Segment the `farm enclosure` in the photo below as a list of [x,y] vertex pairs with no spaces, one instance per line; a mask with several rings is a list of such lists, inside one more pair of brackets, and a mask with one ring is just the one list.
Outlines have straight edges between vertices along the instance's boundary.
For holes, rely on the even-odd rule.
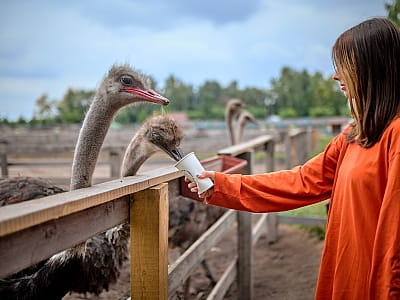
[[[215,149],[210,146],[213,142],[221,144],[222,138],[225,134],[220,132],[219,135],[215,133],[214,135],[214,132],[211,139],[210,136],[204,137],[199,137],[195,138],[200,141],[198,145],[195,141],[191,141],[192,144],[189,147],[190,144],[182,145],[182,147],[186,152],[192,151],[192,146],[196,151],[197,153],[201,153],[199,152],[206,147],[206,151],[202,152],[201,151],[202,155],[206,156],[210,154],[210,153],[206,152],[211,150],[209,149]],[[215,252],[220,252],[225,253],[225,249],[232,249],[232,246],[229,246],[229,244],[225,244],[225,246],[219,246],[218,248],[219,250],[215,249],[214,253]],[[267,282],[269,287],[270,288],[264,289],[264,293],[270,293],[272,296],[271,287],[271,282]],[[266,271],[262,274],[266,275],[261,277],[263,277],[268,278],[266,273],[265,272],[271,271],[269,268],[264,265],[263,268]],[[199,297],[204,296],[205,292],[202,293],[197,290],[195,292],[198,298]],[[262,251],[264,251],[265,254],[267,250],[268,252],[268,248],[260,247]],[[307,294],[312,298],[312,291],[308,290]],[[154,167],[154,161],[152,161],[148,167]],[[319,262],[318,256],[319,255],[310,255],[310,257],[316,257]],[[224,146],[222,145],[215,147],[216,150]],[[286,285],[286,293],[290,292]],[[256,247],[255,255],[257,252],[259,247]],[[256,265],[259,265],[259,261],[257,259]],[[286,256],[281,256],[282,261],[285,257]],[[217,262],[221,260],[221,259],[217,260],[216,258],[215,262]],[[297,270],[302,270],[301,266],[300,268],[297,268]],[[255,275],[256,277],[258,273],[256,270]],[[296,276],[298,277],[298,273],[295,272]],[[112,297],[108,299],[117,299]],[[285,299],[281,297],[276,299]],[[156,158],[161,161],[160,157]],[[189,142],[187,138],[185,142]],[[294,255],[288,255],[287,257],[292,256]],[[302,258],[299,260],[303,262]],[[302,299],[300,298],[293,298],[296,299]],[[102,297],[107,295],[104,294]],[[170,162],[171,164],[174,162]],[[314,277],[313,281],[315,281]],[[262,240],[261,238],[260,243]],[[230,241],[233,242],[235,241]],[[275,279],[274,282],[276,281]],[[233,289],[234,291],[234,286]],[[263,294],[266,295],[268,294]],[[195,295],[194,298],[196,297]],[[308,298],[303,298],[306,299]],[[314,276],[315,277],[315,273]]]

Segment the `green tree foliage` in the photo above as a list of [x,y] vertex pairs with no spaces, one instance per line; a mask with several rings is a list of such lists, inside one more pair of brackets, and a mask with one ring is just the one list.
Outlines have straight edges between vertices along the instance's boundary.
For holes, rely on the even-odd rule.
[[57,107],[58,111],[58,117],[61,122],[72,123],[80,123],[83,119],[86,112],[94,95],[94,91],[78,90],[69,88],[61,101],[59,102]]
[[392,3],[385,3],[385,8],[388,14],[388,18],[392,20],[399,26],[400,26],[400,0],[393,0]]
[[306,70],[298,71],[294,70],[289,67],[284,67],[281,71],[280,77],[276,79],[271,79],[271,88],[270,92],[274,100],[274,109],[283,117],[324,116],[341,115],[347,108],[345,99],[334,80],[330,77],[324,78],[322,74],[318,72],[314,74],[309,74]]
[[41,124],[42,125],[46,125],[51,124],[55,122],[56,114],[56,110],[57,102],[55,101],[50,101],[47,94],[42,94],[36,101],[36,105],[37,109],[35,110],[33,119],[30,122],[31,125]]
[[184,84],[183,82],[172,75],[170,75],[166,80],[165,85],[163,91],[163,95],[168,98],[173,100],[168,106],[168,108],[174,111],[186,111],[193,108],[193,96],[194,98],[193,86]]
[[[221,119],[221,114],[217,110],[213,109],[214,106],[218,106],[222,107],[222,88],[218,82],[214,81],[207,81],[199,88],[198,95],[198,100],[193,109],[202,111],[202,118],[207,119]],[[222,117],[223,115],[223,109],[222,111]]]

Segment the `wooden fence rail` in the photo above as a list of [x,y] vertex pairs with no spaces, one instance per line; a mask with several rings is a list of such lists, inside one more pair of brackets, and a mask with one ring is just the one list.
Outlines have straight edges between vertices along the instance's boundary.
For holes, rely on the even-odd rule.
[[[194,243],[178,260],[168,267],[168,198],[176,197],[179,192],[179,179],[183,174],[173,167],[168,167],[145,172],[135,176],[118,179],[90,187],[43,198],[7,206],[0,208],[0,279],[38,262],[62,250],[78,244],[92,236],[130,219],[131,231],[131,299],[166,299],[177,290],[188,277],[196,266],[204,257],[205,253],[219,241],[227,230],[236,222],[238,230],[238,252],[209,295],[207,299],[222,299],[232,283],[237,278],[239,299],[252,299],[253,292],[252,273],[252,247],[263,232],[266,225],[269,242],[277,238],[277,222],[289,223],[294,222],[300,223],[305,222],[305,218],[294,218],[273,214],[254,214],[229,210]],[[220,150],[218,155],[229,155],[246,159],[248,163],[243,173],[250,174],[254,171],[254,152],[265,151],[265,164],[267,172],[274,170],[274,139],[270,136],[262,136],[244,143]],[[324,220],[307,220],[307,223],[323,224]],[[259,218],[254,226],[252,219],[255,215]]]
[[[10,173],[10,167],[63,167],[72,165],[72,161],[40,161],[42,162],[34,161],[10,161],[8,157],[8,148],[0,143],[0,168],[1,172],[0,175],[4,178],[9,177]],[[110,169],[109,177],[97,178],[93,178],[93,183],[96,184],[108,181],[119,177],[122,159],[122,152],[120,148],[111,148],[109,147],[101,152],[108,154],[108,160],[100,161],[95,165],[108,165]],[[53,177],[45,179],[51,179],[51,182],[56,185],[69,185],[70,178]]]

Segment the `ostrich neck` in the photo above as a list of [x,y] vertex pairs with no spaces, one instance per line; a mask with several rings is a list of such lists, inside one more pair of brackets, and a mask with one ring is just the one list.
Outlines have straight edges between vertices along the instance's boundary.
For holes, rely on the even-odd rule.
[[242,139],[243,135],[244,128],[246,124],[243,122],[241,122],[238,129],[238,134],[236,138],[238,144],[239,143],[240,143]]
[[158,151],[148,146],[148,143],[142,135],[138,132],[131,141],[126,150],[125,153],[121,169],[121,177],[131,176],[135,175],[142,164],[153,154]]
[[100,96],[96,96],[93,101],[85,118],[81,129],[79,135],[74,154],[71,179],[70,189],[73,190],[86,187],[91,186],[93,174],[100,150],[115,113],[118,109],[111,108],[106,99]]
[[229,109],[226,115],[226,120],[228,133],[230,140],[231,145],[235,145],[236,143],[235,134],[233,126],[233,121],[234,117],[233,116],[233,112],[230,110]]

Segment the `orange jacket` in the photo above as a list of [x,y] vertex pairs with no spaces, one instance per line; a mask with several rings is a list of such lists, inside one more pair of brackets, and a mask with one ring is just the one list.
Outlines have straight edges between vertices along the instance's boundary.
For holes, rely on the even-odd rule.
[[323,254],[317,286],[315,299],[352,299],[357,300],[400,299],[400,119],[396,119],[389,126],[378,143],[366,150],[355,143],[347,143],[343,133],[332,140],[323,153],[315,157],[302,166],[296,167],[291,170],[281,171],[265,174],[245,175],[216,173],[213,197],[207,198],[207,203],[233,209],[255,212],[267,212],[288,210],[307,205],[326,199],[331,199]]

